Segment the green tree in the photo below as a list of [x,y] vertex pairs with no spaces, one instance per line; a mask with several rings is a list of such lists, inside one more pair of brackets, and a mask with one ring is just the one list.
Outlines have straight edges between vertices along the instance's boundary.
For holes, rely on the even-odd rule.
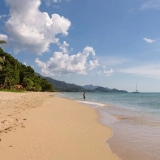
[[7,81],[7,79],[10,77],[14,77],[14,70],[8,67],[4,66],[3,67],[3,68],[1,72],[0,72],[3,77],[3,85],[5,88]]
[[[0,74],[0,86],[5,87],[10,89],[14,88],[15,85],[19,84],[23,85],[24,89],[28,90],[37,91],[54,91],[53,85],[46,80],[41,78],[40,76],[35,75],[33,68],[29,66],[24,65],[17,60],[9,54],[3,51],[3,50],[0,46],[0,63],[1,67]],[[3,42],[4,43],[2,40],[1,43]]]
[[23,81],[23,86],[28,90],[32,90],[32,86],[34,85],[33,81],[28,78],[24,78]]
[[8,77],[6,82],[7,86],[8,89],[12,89],[14,84],[14,78],[12,77]]
[[42,90],[42,91],[46,91],[53,92],[54,90],[54,89],[53,85],[46,80],[47,79],[42,79],[42,84],[41,82]]
[[36,83],[36,85],[35,83],[33,87],[34,91],[39,92],[43,89],[42,88],[39,84]]
[[[4,64],[5,58],[5,56],[0,56],[0,70],[2,70],[2,64]],[[0,44],[6,44],[7,42],[3,40],[0,40]],[[0,49],[1,49],[1,48],[0,47]]]

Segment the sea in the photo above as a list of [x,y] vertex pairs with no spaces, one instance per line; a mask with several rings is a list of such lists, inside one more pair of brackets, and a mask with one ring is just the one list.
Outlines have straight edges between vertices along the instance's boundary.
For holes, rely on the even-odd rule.
[[160,160],[160,93],[110,93],[90,92],[86,92],[86,98],[87,99],[83,100],[83,92],[78,92],[74,93],[67,92],[65,93],[60,93],[59,96],[68,99],[72,99],[96,109],[100,116],[99,122],[104,125],[108,126],[112,129],[113,133],[112,137],[108,140],[106,142],[109,146],[113,153],[117,155],[119,159],[126,160]]

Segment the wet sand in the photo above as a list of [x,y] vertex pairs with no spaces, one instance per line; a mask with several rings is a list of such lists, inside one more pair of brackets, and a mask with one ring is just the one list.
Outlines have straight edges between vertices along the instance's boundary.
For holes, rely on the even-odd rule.
[[52,93],[35,93],[31,92],[27,93],[18,93],[0,92],[0,159],[7,160],[31,160],[29,159],[38,160],[106,160],[119,160],[109,149],[105,141],[111,137],[112,133],[111,129],[99,123],[98,120],[99,116],[95,110],[90,107],[84,105],[79,103],[72,100],[67,100],[62,98],[56,97],[51,96]]

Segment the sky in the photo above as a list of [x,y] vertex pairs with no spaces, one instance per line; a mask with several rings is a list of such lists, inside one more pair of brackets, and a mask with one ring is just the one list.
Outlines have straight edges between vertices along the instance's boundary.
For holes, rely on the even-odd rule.
[[130,92],[135,91],[137,85],[139,92],[160,92],[160,0],[100,0],[17,0],[0,0],[0,40],[4,40],[8,43],[0,46],[19,61],[27,66],[31,66],[37,72],[43,75],[54,79],[76,84],[81,85],[91,84],[111,88],[126,90]]

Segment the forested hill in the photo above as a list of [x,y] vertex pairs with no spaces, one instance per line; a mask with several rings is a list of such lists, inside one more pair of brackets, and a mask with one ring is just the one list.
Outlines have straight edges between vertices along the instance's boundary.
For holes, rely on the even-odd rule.
[[[122,93],[125,92],[125,93],[128,92],[124,90],[112,89],[106,87],[96,86],[91,85],[81,86],[74,84],[67,83],[63,81],[56,80],[49,77],[44,77],[47,80],[52,84],[54,85],[55,91],[64,92],[85,92],[83,91],[88,92],[109,92],[107,93],[116,92]],[[42,77],[44,76],[40,75],[39,73],[36,73],[38,76]],[[92,88],[90,87],[87,86],[92,86]]]
[[54,89],[53,85],[44,78],[41,77],[36,75],[32,67],[24,65],[17,60],[9,54],[3,51],[3,50],[0,46],[0,90],[8,89],[10,90],[14,90],[18,89],[30,91],[54,91]]
[[80,86],[73,84],[67,83],[63,81],[59,81],[51,78],[49,77],[43,77],[50,82],[50,83],[54,85],[55,90],[61,92],[82,92],[87,91],[87,90]]

